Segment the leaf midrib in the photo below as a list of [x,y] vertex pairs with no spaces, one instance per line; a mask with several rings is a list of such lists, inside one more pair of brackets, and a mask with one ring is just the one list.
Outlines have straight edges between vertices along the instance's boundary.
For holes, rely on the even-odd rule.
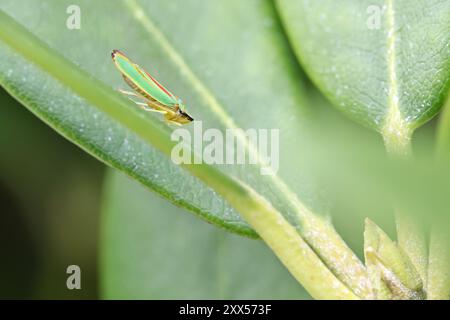
[[409,152],[409,142],[413,131],[411,126],[404,118],[400,110],[399,89],[397,74],[397,50],[396,46],[397,40],[397,32],[395,29],[395,15],[394,0],[387,0],[387,5],[386,9],[387,17],[386,21],[387,25],[387,56],[386,54],[388,77],[388,109],[386,113],[385,122],[381,133],[383,136],[388,151],[395,153],[408,154]]

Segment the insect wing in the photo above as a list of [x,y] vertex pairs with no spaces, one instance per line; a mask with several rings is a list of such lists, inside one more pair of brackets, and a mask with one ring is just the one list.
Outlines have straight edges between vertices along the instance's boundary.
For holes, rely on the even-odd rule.
[[157,101],[162,104],[169,107],[172,107],[178,104],[177,98],[166,89],[143,69],[129,60],[123,53],[115,49],[112,53],[113,60],[121,73],[138,88],[149,95]]
[[[148,83],[154,87],[155,91],[160,92],[162,92],[164,97],[166,97],[167,101],[171,101],[170,102],[171,105],[179,103],[178,102],[178,98],[175,96],[161,84],[147,72],[139,66],[135,65],[138,70],[144,78],[145,77],[148,81]],[[155,100],[157,100],[162,103],[164,102],[157,99]]]

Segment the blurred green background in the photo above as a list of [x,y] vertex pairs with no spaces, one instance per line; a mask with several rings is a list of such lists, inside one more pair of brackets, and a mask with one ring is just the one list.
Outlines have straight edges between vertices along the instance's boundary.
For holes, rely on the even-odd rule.
[[[98,230],[99,206],[102,179],[105,169],[102,164],[60,136],[32,114],[1,89],[0,96],[0,229],[2,260],[0,267],[0,298],[98,298],[97,273]],[[66,290],[66,267],[72,264],[78,264],[82,270],[82,290]]]

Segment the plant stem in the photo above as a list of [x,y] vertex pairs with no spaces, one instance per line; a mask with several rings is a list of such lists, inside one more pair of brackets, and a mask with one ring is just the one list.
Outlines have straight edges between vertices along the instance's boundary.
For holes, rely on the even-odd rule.
[[241,186],[247,191],[241,194],[239,198],[232,199],[233,206],[240,212],[243,217],[259,234],[292,274],[305,288],[315,299],[340,299],[351,300],[360,299],[343,282],[334,275],[299,234],[295,228],[265,199],[248,186],[240,182]]
[[[386,18],[388,33],[387,42],[388,80],[389,84],[388,105],[388,109],[384,127],[382,133],[388,153],[393,156],[398,157],[407,158],[411,156],[411,141],[412,130],[401,114],[399,95],[399,86],[397,76],[397,51],[396,44],[397,42],[396,11],[394,7],[394,0],[388,0],[386,9],[387,13],[387,20]],[[409,256],[424,282],[426,282],[426,251],[425,238],[416,225],[414,219],[400,210],[396,210],[397,239],[399,244],[406,252]]]
[[424,230],[419,225],[417,221],[399,208],[396,208],[396,220],[397,240],[400,247],[406,252],[421,278],[424,288],[426,288],[427,282],[427,276],[428,261],[427,254],[427,242]]
[[[423,282],[424,288],[426,288],[427,276],[427,243],[424,231],[419,225],[415,218],[403,211],[401,208],[395,208],[395,214],[397,237],[398,244],[406,253],[419,274]],[[389,130],[384,130],[383,135],[386,148],[390,155],[406,159],[412,157],[411,144],[411,139],[412,131],[405,123],[389,128]],[[402,123],[402,119],[395,123]]]
[[[439,226],[439,223],[433,223],[431,228],[429,256],[428,279],[427,292],[429,300],[446,300],[450,299],[450,249],[449,238],[445,227]],[[437,130],[436,145],[436,160],[438,164],[446,166],[450,158],[450,93],[441,116]]]
[[431,230],[430,241],[428,274],[427,297],[430,300],[446,300],[450,299],[450,253],[449,238],[446,234],[445,228],[438,228],[437,226],[433,226]]

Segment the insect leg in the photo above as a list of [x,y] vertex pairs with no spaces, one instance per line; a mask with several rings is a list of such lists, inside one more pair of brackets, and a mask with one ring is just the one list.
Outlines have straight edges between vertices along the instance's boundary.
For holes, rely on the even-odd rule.
[[138,106],[145,111],[157,111],[152,108],[148,106],[149,105],[145,103],[140,101],[137,101],[131,98],[127,98],[136,104]]
[[125,95],[130,96],[140,97],[139,95],[134,92],[128,91],[121,89],[117,89],[117,91]]
[[137,105],[143,109],[147,111],[152,111],[152,109],[148,107],[146,103],[134,100],[128,96],[131,96],[140,98],[142,97],[134,92],[124,90],[120,89],[117,89],[117,91],[129,97],[128,98],[128,99],[132,101]]
[[147,104],[142,102],[136,101],[130,98],[128,99],[132,101],[135,103],[135,104],[145,111],[155,111],[155,110],[149,107],[148,106]]
[[133,100],[134,99],[128,99],[131,100],[133,102],[137,105],[141,107],[146,107],[148,108],[147,104],[146,104],[142,102]]
[[150,110],[147,111],[150,111],[155,112],[163,114],[166,114],[166,111],[161,109],[161,108],[157,107],[159,106],[154,102],[153,101],[147,100],[147,106],[150,107]]
[[164,114],[165,114],[165,111],[153,109],[151,108],[147,107],[143,110],[153,112]]
[[166,112],[164,111],[155,109],[148,105],[148,104],[141,102],[136,101],[132,99],[129,99],[132,101],[142,109],[145,111],[152,112],[160,113],[164,114]]
[[[133,99],[128,97],[128,99],[135,103],[137,105],[142,109],[145,111],[155,112],[162,113],[166,113],[163,111],[154,109],[146,103],[139,101],[137,101]],[[141,98],[141,96],[133,92],[127,91],[121,89],[117,89],[119,92],[123,94],[128,96],[132,96],[136,97]]]

